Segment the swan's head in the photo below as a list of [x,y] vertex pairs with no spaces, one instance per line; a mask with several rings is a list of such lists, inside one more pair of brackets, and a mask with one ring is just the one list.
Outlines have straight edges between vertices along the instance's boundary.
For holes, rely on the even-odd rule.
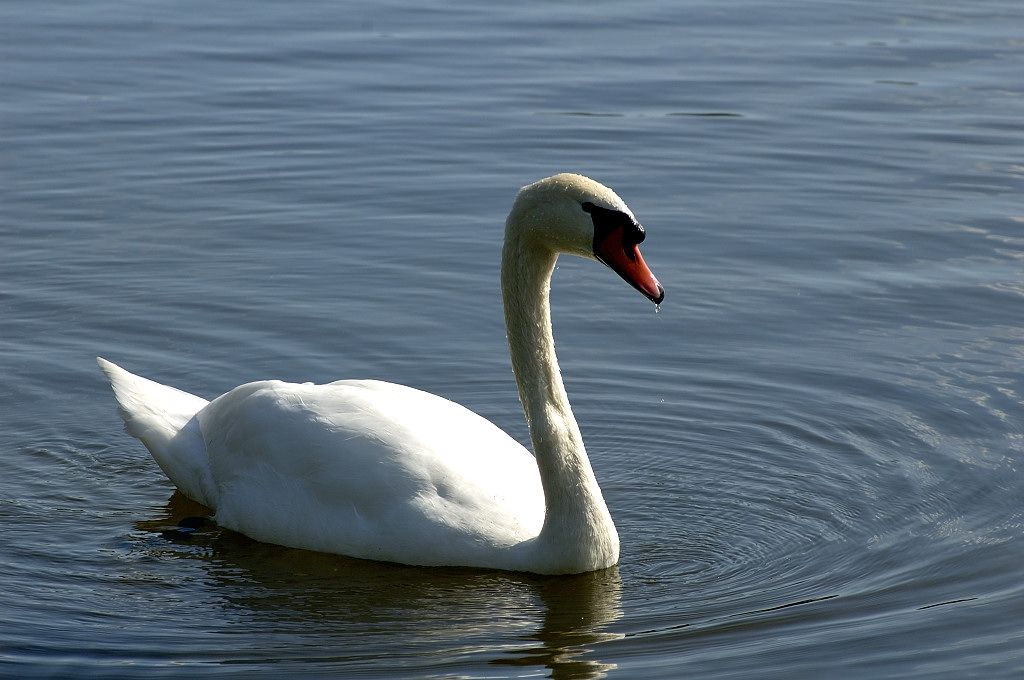
[[546,178],[525,187],[519,192],[507,222],[507,230],[517,229],[528,240],[556,251],[599,260],[608,266],[636,289],[654,302],[659,304],[664,298],[664,290],[643,259],[638,246],[645,238],[645,231],[622,200],[610,188],[582,175],[563,173]]

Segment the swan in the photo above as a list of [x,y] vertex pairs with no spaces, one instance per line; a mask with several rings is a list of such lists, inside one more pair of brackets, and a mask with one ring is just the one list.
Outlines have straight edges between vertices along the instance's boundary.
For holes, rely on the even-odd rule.
[[562,382],[554,349],[549,308],[550,280],[559,252],[600,260],[657,305],[665,292],[637,249],[646,234],[624,202],[609,188],[587,177],[563,172],[521,188],[507,217],[501,263],[501,284],[511,361],[533,446],[534,455],[495,425],[455,402],[407,386],[372,380],[343,380],[322,385],[268,380],[244,384],[210,401],[133,374],[102,358],[96,360],[111,384],[127,432],[142,441],[167,477],[188,497],[213,509],[216,523],[260,541],[366,559],[426,566],[462,566],[550,574],[585,573],[617,564],[619,538],[591,466]]

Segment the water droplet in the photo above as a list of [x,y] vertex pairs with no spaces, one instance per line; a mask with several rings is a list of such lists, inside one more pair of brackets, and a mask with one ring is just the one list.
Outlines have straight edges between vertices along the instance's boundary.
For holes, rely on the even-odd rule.
[[657,303],[655,309],[655,313],[658,314],[660,313],[660,303]]

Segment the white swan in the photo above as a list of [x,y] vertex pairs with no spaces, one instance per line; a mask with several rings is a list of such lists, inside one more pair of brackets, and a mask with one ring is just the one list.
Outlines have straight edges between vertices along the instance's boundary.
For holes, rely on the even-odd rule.
[[557,174],[521,189],[506,222],[501,278],[511,360],[536,457],[489,421],[446,399],[405,386],[370,380],[347,380],[321,385],[263,381],[242,385],[211,401],[136,376],[101,358],[97,361],[111,382],[127,431],[142,441],[171,481],[187,496],[214,509],[217,523],[262,541],[356,557],[417,565],[467,566],[555,574],[587,572],[618,563],[619,538],[594,475],[566,395],[555,356],[549,309],[549,281],[559,252],[601,260],[654,302],[660,303],[665,293],[636,248],[645,233],[621,199],[610,189],[581,175]]

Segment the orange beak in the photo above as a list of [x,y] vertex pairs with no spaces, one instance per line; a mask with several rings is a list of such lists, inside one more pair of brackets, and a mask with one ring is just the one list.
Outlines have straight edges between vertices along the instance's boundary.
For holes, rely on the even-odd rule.
[[595,257],[621,276],[628,283],[658,305],[664,300],[665,291],[645,262],[640,252],[638,245],[623,225],[609,230],[601,235],[600,241],[595,237],[593,248]]

